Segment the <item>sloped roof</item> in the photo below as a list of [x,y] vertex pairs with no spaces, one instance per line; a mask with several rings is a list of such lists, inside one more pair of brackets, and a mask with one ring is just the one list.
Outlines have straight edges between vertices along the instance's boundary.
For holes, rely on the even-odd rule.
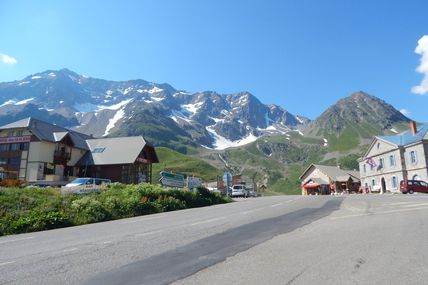
[[328,185],[329,183],[329,182],[324,180],[320,178],[310,178],[312,179],[308,180],[309,181],[304,184],[308,184],[310,181],[314,181],[312,182],[317,183],[321,185]]
[[341,169],[335,166],[333,166],[321,165],[313,164],[308,167],[300,177],[300,179],[313,167],[314,167],[318,169],[333,180],[336,181],[348,181],[350,177],[354,182],[358,182],[360,177],[359,172],[355,171]]
[[88,149],[88,147],[85,140],[91,137],[71,130],[36,119],[31,117],[29,117],[0,127],[0,130],[3,130],[17,128],[29,128],[33,135],[34,135],[39,139],[43,141],[58,142],[68,134],[73,142],[76,148]]
[[378,136],[376,137],[380,139],[391,143],[398,146],[403,146],[414,143],[420,141],[424,139],[428,139],[428,124],[425,123],[418,126],[417,127],[418,131],[414,136],[411,130],[408,130],[399,134],[391,136]]
[[145,139],[141,136],[134,136],[132,137],[120,137],[110,138],[90,139],[86,140],[88,146],[90,151],[77,163],[80,165],[102,165],[125,164],[129,164],[134,163],[141,152],[146,145]]

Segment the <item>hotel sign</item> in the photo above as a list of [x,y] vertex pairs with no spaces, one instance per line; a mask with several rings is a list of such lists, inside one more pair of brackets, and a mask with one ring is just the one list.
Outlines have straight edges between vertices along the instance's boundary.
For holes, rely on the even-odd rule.
[[31,140],[31,136],[22,136],[20,137],[4,137],[0,138],[0,144],[11,143],[17,143],[30,142]]

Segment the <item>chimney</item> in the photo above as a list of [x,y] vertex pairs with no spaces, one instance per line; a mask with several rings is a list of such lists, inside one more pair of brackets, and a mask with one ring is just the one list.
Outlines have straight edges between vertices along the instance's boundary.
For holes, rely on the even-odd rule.
[[414,121],[410,121],[410,129],[412,130],[412,134],[415,135],[416,135],[417,131],[417,129],[416,122]]

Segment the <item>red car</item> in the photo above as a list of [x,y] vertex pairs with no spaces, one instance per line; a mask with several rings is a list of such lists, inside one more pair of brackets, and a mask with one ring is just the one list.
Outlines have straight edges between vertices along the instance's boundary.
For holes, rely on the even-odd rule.
[[400,191],[404,194],[408,194],[406,193],[412,194],[415,192],[428,193],[428,183],[418,180],[402,180],[400,183]]

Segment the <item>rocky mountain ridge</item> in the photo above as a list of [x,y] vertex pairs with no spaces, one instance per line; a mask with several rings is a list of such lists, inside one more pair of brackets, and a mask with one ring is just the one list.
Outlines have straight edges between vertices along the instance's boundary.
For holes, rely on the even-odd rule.
[[168,84],[156,84],[144,80],[112,81],[87,77],[66,69],[50,70],[28,76],[22,80],[0,83],[0,125],[30,116],[36,117],[95,136],[128,135],[142,134],[155,144],[166,145],[170,142],[179,141],[185,143],[194,143],[213,149],[222,149],[233,146],[238,146],[251,142],[264,135],[271,134],[284,134],[294,130],[302,129],[310,122],[306,117],[293,115],[277,105],[264,105],[248,91],[234,94],[219,94],[212,91],[200,92],[192,94],[181,90],[177,90]]

